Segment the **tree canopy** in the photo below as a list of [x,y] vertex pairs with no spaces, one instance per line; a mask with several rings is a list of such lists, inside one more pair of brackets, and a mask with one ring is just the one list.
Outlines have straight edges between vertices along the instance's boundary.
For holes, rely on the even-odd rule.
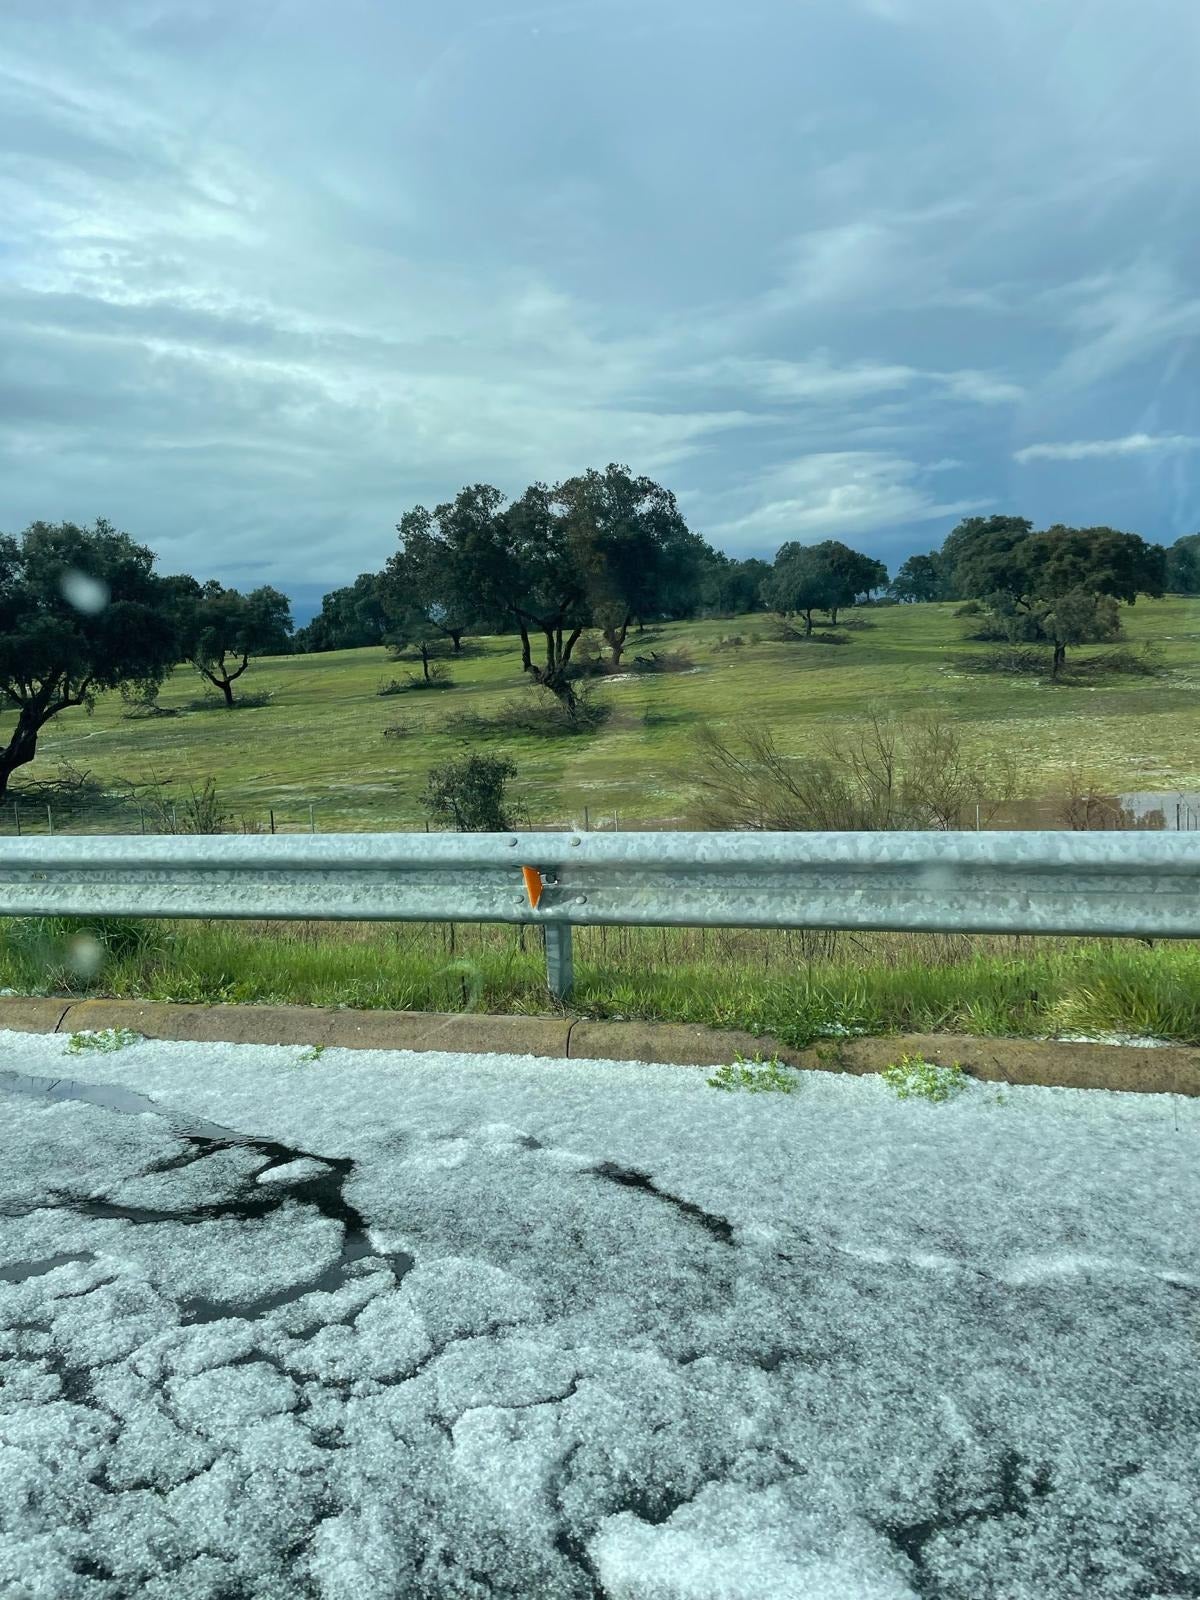
[[323,597],[320,611],[304,628],[297,630],[292,643],[297,651],[314,652],[361,648],[382,643],[387,624],[379,594],[380,575],[372,573],[362,573],[349,585],[330,592]]
[[887,572],[882,563],[853,550],[839,541],[829,540],[810,545],[787,541],[778,551],[773,569],[763,583],[761,593],[768,604],[782,615],[797,614],[805,618],[805,637],[812,635],[812,611],[824,611],[836,625],[838,611],[887,582]]
[[1022,519],[996,518],[989,529],[980,518],[955,567],[956,579],[969,596],[985,602],[1009,639],[1049,643],[1053,648],[1053,676],[1062,672],[1067,645],[1115,639],[1120,633],[1118,601],[1133,605],[1138,594],[1162,596],[1166,578],[1166,552],[1134,535],[1103,526],[1078,529],[1057,524],[1041,532],[1020,532],[1013,525]]
[[947,598],[947,581],[944,561],[940,551],[909,556],[898,570],[889,587],[889,591],[897,600],[909,602],[933,602]]
[[[600,627],[618,663],[631,620],[689,610],[697,604],[709,547],[688,529],[672,494],[646,477],[633,478],[627,467],[613,463],[602,473],[592,470],[552,486],[536,482],[508,505],[500,491],[485,483],[470,486],[432,512],[417,506],[399,524],[404,548],[389,562],[382,594],[406,632],[411,634],[417,614],[446,634],[486,624],[490,631],[514,630],[520,637],[523,670],[571,709],[577,704],[569,670],[573,650],[586,627]],[[536,660],[532,641],[540,636],[542,647]]]
[[1166,552],[1166,589],[1172,593],[1188,595],[1200,594],[1200,532],[1180,537]]
[[612,462],[603,474],[593,469],[557,485],[552,498],[566,534],[569,556],[582,576],[584,596],[591,625],[599,628],[612,651],[612,666],[619,666],[630,622],[659,614],[693,610],[701,582],[706,545],[688,530],[672,493],[645,476],[633,478],[627,467]]
[[5,702],[18,713],[16,723],[0,753],[0,797],[6,793],[12,772],[35,759],[37,736],[47,721],[69,706],[83,706],[90,711],[99,692],[142,683],[160,684],[177,658],[169,589],[153,572],[155,555],[101,518],[91,528],[71,523],[34,522],[19,536],[0,536],[0,691]]
[[1032,533],[1032,524],[1028,519],[1006,515],[968,517],[961,521],[944,540],[940,557],[947,599],[977,598],[1005,587],[1011,571],[1010,552]]
[[266,585],[245,594],[212,580],[201,586],[194,580],[178,579],[177,623],[182,657],[193,665],[199,674],[221,691],[228,706],[234,705],[232,684],[246,672],[251,657],[286,653],[293,647],[290,601],[281,591]]
[[763,584],[772,570],[771,564],[759,558],[736,560],[714,549],[704,566],[700,581],[699,603],[705,610],[719,614],[734,615],[765,609],[766,605],[761,593]]
[[[444,511],[449,519],[467,509],[454,501],[432,513],[421,505],[404,514],[397,527],[401,547],[389,560],[379,580],[379,595],[392,630],[403,620],[406,633],[423,633],[431,641],[439,637],[449,640],[455,654],[460,653],[462,637],[469,632],[490,632],[499,619],[481,608],[474,596],[469,565],[471,541],[442,537],[441,518]],[[475,507],[475,515],[482,514],[491,497],[485,495]],[[458,532],[466,532],[466,525],[459,525]]]

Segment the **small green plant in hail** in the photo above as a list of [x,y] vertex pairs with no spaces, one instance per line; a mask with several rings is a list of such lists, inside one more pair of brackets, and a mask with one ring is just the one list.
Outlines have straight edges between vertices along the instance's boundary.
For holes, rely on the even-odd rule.
[[752,1092],[759,1092],[775,1090],[790,1093],[796,1086],[796,1072],[780,1063],[777,1055],[764,1064],[761,1052],[756,1052],[752,1062],[748,1062],[739,1052],[735,1054],[735,1065],[719,1067],[707,1081],[709,1086],[724,1090],[745,1088]]
[[324,1043],[319,1043],[310,1047],[300,1058],[301,1063],[313,1062],[319,1060],[327,1047]]
[[888,1066],[880,1076],[895,1092],[899,1098],[921,1097],[937,1102],[945,1101],[965,1087],[968,1080],[958,1062],[949,1067],[939,1067],[919,1057],[903,1055],[899,1062]]
[[108,1028],[103,1030],[82,1030],[71,1034],[67,1046],[67,1053],[76,1054],[91,1050],[109,1053],[117,1051],[142,1041],[144,1037],[133,1030]]

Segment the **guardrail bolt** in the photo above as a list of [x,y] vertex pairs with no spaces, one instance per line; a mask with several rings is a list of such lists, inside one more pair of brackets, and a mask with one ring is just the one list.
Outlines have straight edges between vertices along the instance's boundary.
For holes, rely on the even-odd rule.
[[569,842],[571,846],[577,846],[581,844],[581,839],[578,837],[572,837]]
[[587,897],[582,895],[576,897],[576,904],[582,905],[586,903]]

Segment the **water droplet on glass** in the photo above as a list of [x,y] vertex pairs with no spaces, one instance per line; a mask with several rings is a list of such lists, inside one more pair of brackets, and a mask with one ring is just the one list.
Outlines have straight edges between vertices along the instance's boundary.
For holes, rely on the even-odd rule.
[[69,604],[82,613],[93,616],[104,610],[110,599],[110,590],[106,583],[78,570],[70,569],[64,573],[60,581],[61,592]]
[[94,936],[81,934],[72,938],[68,947],[67,960],[72,971],[79,977],[90,978],[99,971],[104,959],[104,948]]

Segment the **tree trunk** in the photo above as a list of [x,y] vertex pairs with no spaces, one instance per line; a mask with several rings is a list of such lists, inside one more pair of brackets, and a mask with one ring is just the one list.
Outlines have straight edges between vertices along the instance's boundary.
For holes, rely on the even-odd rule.
[[452,641],[453,654],[461,654],[461,641],[464,630],[460,628],[453,628],[448,631]]
[[422,640],[420,647],[423,670],[423,675],[426,682],[430,680],[428,650],[428,646],[426,642]]
[[813,627],[812,613],[810,609],[804,612],[805,620],[805,637],[807,638],[811,635]]
[[528,673],[533,671],[531,655],[531,646],[528,631],[523,622],[520,627],[520,633],[522,652],[522,670]]
[[1065,644],[1056,642],[1054,645],[1054,653],[1052,669],[1052,678],[1057,679],[1059,676],[1065,661]]
[[227,707],[231,708],[234,703],[232,688],[232,681],[228,678],[217,680],[219,686],[223,692]]
[[631,618],[627,616],[620,628],[608,628],[604,630],[604,638],[612,650],[611,665],[614,670],[619,668]]
[[35,718],[30,717],[27,709],[22,709],[7,747],[0,751],[0,800],[8,793],[8,785],[11,775],[18,767],[32,762],[36,754],[36,740],[40,725]]
[[837,625],[837,619],[838,607],[836,606],[831,608],[829,614],[832,627]]
[[542,627],[546,645],[546,660],[544,668],[532,664],[527,647],[527,636],[523,633],[523,652],[526,668],[535,682],[549,689],[573,715],[577,707],[577,698],[567,674],[567,668],[574,645],[582,633],[582,627],[574,628],[564,648],[561,625]]

